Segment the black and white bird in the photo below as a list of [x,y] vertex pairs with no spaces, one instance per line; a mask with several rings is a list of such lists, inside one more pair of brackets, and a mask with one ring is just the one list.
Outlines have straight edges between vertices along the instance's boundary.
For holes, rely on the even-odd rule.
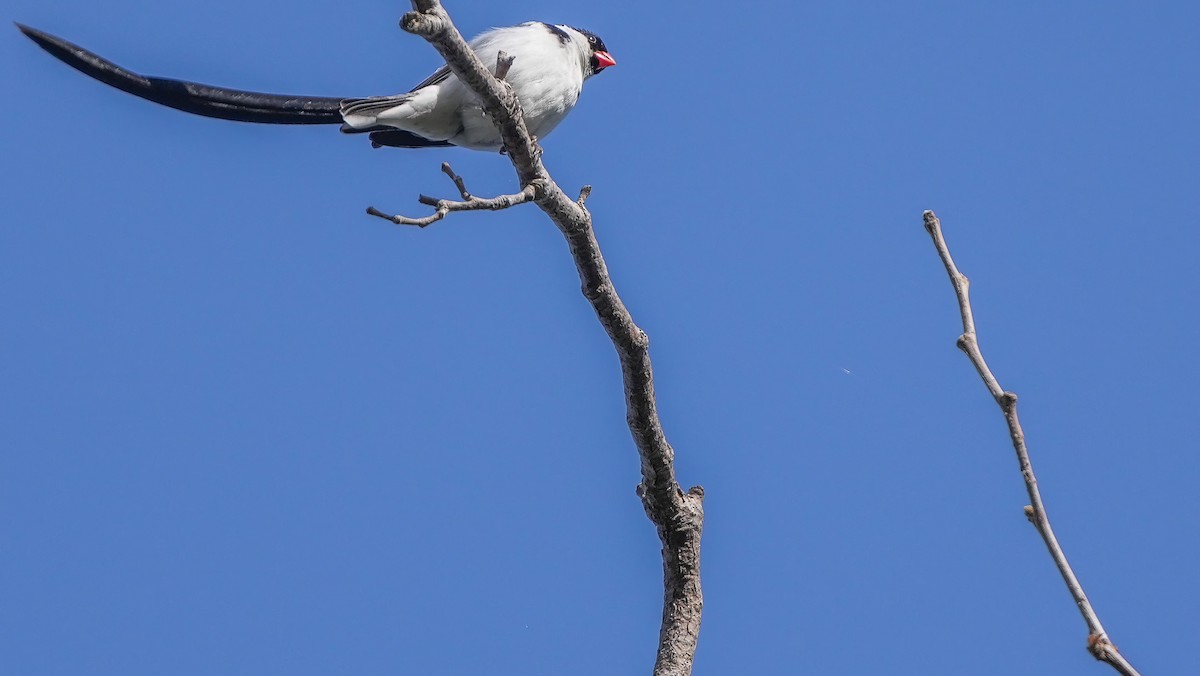
[[[189,113],[237,121],[276,124],[341,124],[343,133],[368,133],[373,145],[408,148],[454,146],[483,150],[497,150],[502,146],[498,130],[483,111],[475,96],[445,65],[405,94],[367,98],[317,97],[258,93],[217,87],[185,81],[140,75],[122,68],[85,49],[37,29],[17,24],[20,30],[50,54],[94,79],[142,98]],[[470,46],[485,64],[494,64],[501,50],[514,59],[505,78],[521,102],[527,128],[532,136],[542,139],[566,117],[577,103],[585,80],[616,63],[599,37],[583,29],[539,22],[528,22],[515,26],[488,30],[471,41]]]

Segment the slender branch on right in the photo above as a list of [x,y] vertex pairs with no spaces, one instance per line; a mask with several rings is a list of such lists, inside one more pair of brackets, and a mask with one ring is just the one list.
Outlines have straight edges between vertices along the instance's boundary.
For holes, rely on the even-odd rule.
[[1017,415],[1017,394],[1002,389],[986,362],[980,350],[969,296],[969,280],[957,268],[951,256],[942,232],[940,221],[932,211],[924,211],[924,224],[946,269],[956,294],[963,324],[963,334],[957,339],[957,346],[966,354],[1002,411],[1006,421],[1031,504],[1025,507],[1025,514],[1041,535],[1089,629],[1088,650],[1099,660],[1109,664],[1124,676],[1139,676],[1138,672],[1119,652],[1116,646],[1111,642],[1052,530],[1032,467],[1025,440],[1025,436]]

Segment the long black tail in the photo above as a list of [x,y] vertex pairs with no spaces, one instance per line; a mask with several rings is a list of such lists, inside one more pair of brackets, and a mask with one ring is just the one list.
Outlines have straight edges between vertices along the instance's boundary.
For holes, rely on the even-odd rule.
[[228,89],[172,79],[145,76],[126,70],[85,49],[52,35],[18,23],[17,28],[50,54],[79,71],[106,84],[147,100],[190,113],[222,119],[249,122],[279,124],[335,124],[343,122],[338,109],[342,98],[277,95]]
[[[18,23],[17,27],[28,37],[51,55],[88,76],[121,90],[150,101],[182,111],[209,117],[244,122],[278,124],[341,124],[340,104],[346,97],[319,97],[271,94],[216,87],[185,81],[141,75],[127,70],[85,49],[60,38]],[[444,141],[431,141],[405,131],[389,129],[370,133],[373,144],[409,148],[451,145]]]

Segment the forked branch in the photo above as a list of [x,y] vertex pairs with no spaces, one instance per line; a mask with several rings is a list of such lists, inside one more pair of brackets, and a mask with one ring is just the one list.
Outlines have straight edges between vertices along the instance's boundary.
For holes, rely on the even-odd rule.
[[400,215],[390,215],[380,211],[374,207],[368,207],[366,212],[370,215],[386,219],[395,224],[416,226],[423,228],[443,219],[448,213],[460,211],[500,210],[531,201],[536,197],[538,183],[532,183],[524,187],[521,192],[489,198],[481,198],[471,195],[465,187],[465,181],[453,171],[449,163],[443,163],[441,168],[443,172],[449,176],[459,191],[462,201],[441,199],[420,195],[417,200],[424,205],[435,207],[435,212],[426,217],[412,218]]
[[[595,311],[620,358],[627,409],[627,423],[639,452],[642,478],[637,490],[647,515],[656,526],[662,545],[664,576],[664,602],[657,657],[654,669],[655,676],[684,676],[691,673],[703,605],[699,569],[700,541],[703,523],[703,489],[696,487],[684,492],[675,478],[674,451],[666,439],[657,410],[647,334],[638,327],[615,290],[593,230],[591,216],[585,205],[591,188],[582,189],[577,202],[568,197],[550,176],[542,162],[541,152],[525,125],[521,107],[511,87],[496,77],[473,53],[438,0],[412,0],[413,10],[401,19],[402,29],[426,39],[442,56],[457,78],[473,91],[499,131],[505,153],[515,168],[522,192],[485,201],[470,196],[457,179],[462,201],[435,200],[435,213],[429,217],[407,221],[439,220],[452,211],[494,207],[496,200],[533,201],[546,214],[565,237],[580,276],[583,293]],[[507,67],[498,62],[497,75],[506,75]]]
[[951,256],[942,232],[940,221],[932,211],[924,211],[924,224],[945,267],[957,297],[964,333],[957,339],[957,346],[966,354],[1002,411],[1006,421],[1031,504],[1025,507],[1025,514],[1041,535],[1055,564],[1089,628],[1088,649],[1099,660],[1110,664],[1116,671],[1127,676],[1138,676],[1138,672],[1119,652],[1109,638],[1070,565],[1051,527],[1031,463],[1023,431],[1017,415],[1017,394],[1002,389],[986,362],[980,350],[969,295],[969,280],[957,268]]

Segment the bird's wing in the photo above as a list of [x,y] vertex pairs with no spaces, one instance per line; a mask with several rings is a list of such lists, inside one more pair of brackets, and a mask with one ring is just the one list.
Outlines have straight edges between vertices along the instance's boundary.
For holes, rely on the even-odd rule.
[[[357,130],[351,130],[343,125],[342,131],[350,133],[357,131],[370,132],[369,137],[373,147],[380,147],[385,146],[403,148],[438,147],[450,147],[454,145],[447,141],[432,141],[407,131],[391,128],[380,128]],[[447,80],[452,74],[450,66],[442,66],[424,80],[412,88],[409,94],[425,87],[441,83]],[[384,98],[403,99],[404,95]]]
[[356,99],[347,99],[342,102],[340,110],[343,119],[347,125],[353,128],[361,129],[374,124],[374,119],[382,113],[405,103],[412,99],[412,93],[392,96],[384,96]]
[[452,73],[450,67],[445,65],[438,69],[427,78],[412,88],[408,93],[411,93],[428,86],[441,83],[448,79]]

